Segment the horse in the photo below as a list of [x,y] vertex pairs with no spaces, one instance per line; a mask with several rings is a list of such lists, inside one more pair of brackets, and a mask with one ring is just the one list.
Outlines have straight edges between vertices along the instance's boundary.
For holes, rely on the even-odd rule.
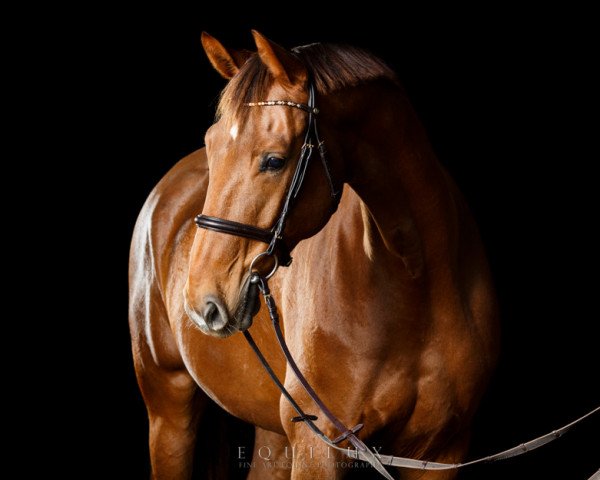
[[[434,153],[425,132],[395,74],[379,58],[359,48],[329,44],[313,44],[288,50],[253,30],[256,52],[230,50],[205,32],[201,41],[212,66],[228,81],[220,97],[216,120],[205,135],[205,147],[179,161],[153,189],[142,209],[134,229],[129,266],[130,298],[129,314],[134,366],[149,418],[150,461],[153,479],[190,478],[194,467],[194,449],[198,438],[213,434],[197,429],[213,405],[254,426],[255,444],[249,478],[342,479],[350,472],[343,454],[318,441],[303,422],[291,422],[294,411],[270,379],[239,332],[248,330],[289,393],[311,414],[314,403],[286,364],[269,328],[269,313],[251,280],[253,272],[269,277],[272,296],[277,299],[285,340],[301,371],[332,412],[349,425],[365,424],[358,436],[381,452],[455,464],[466,458],[473,416],[495,366],[499,351],[499,313],[489,267],[477,226],[461,193]],[[302,152],[306,149],[307,117],[319,118],[319,150],[327,159],[307,161],[300,187],[278,234],[279,244],[267,246],[256,238],[193,225],[195,214],[271,233],[285,203]],[[457,471],[420,471],[396,469],[394,479],[450,480],[456,477]],[[331,438],[340,434],[327,418],[320,415],[314,423]],[[288,268],[278,267],[291,252],[294,260]],[[307,109],[312,87],[315,104]],[[264,460],[267,445],[271,465]]]

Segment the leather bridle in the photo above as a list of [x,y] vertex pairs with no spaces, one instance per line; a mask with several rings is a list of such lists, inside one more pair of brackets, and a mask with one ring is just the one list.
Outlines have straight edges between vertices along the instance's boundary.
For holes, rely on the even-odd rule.
[[251,269],[260,256],[274,256],[276,265],[268,276],[272,276],[278,265],[289,266],[292,260],[289,249],[283,237],[286,221],[304,183],[306,172],[315,148],[318,149],[325,175],[331,191],[332,213],[336,210],[339,203],[342,191],[341,186],[334,185],[333,176],[326,155],[324,144],[320,139],[317,126],[317,116],[319,112],[315,105],[315,91],[311,81],[308,86],[308,103],[304,104],[290,101],[275,100],[247,103],[247,107],[279,106],[296,108],[308,113],[308,120],[303,144],[300,151],[298,161],[280,213],[272,228],[266,229],[221,218],[204,215],[196,215],[195,222],[198,227],[226,234],[243,237],[268,244],[267,250],[255,258],[251,263]]

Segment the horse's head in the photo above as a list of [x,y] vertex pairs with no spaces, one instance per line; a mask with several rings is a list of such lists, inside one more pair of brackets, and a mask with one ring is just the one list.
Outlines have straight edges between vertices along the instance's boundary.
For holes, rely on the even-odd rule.
[[[310,119],[309,76],[306,67],[297,56],[253,31],[258,54],[227,51],[215,38],[203,34],[203,45],[211,63],[220,74],[230,80],[221,97],[218,120],[208,131],[205,138],[209,169],[209,182],[202,218],[212,217],[255,227],[268,231],[277,225],[300,160]],[[211,335],[224,337],[249,327],[259,307],[257,287],[249,281],[249,270],[254,259],[268,248],[268,244],[253,238],[206,229],[197,230],[190,257],[189,272],[184,294],[186,312],[202,331]],[[332,170],[319,159],[318,145],[314,146],[301,188],[291,204],[282,234],[286,247],[291,249],[300,241],[318,232],[327,222],[333,210],[332,190],[337,192],[339,185],[333,186],[331,177],[336,178],[336,155],[329,154]],[[275,257],[266,255],[251,266],[264,275],[273,269]],[[261,105],[257,103],[271,100],[286,100],[296,105]],[[281,259],[285,255],[280,245],[272,252]],[[328,136],[327,143],[330,151],[337,150]],[[309,141],[319,140],[312,136]]]

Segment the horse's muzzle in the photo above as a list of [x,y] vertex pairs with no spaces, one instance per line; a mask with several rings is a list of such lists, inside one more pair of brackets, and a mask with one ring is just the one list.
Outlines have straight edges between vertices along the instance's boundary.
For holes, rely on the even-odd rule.
[[249,328],[252,324],[253,318],[258,312],[260,308],[260,304],[259,293],[257,285],[253,284],[246,278],[242,286],[236,308],[235,312],[232,316],[224,301],[217,296],[213,295],[206,295],[201,303],[198,307],[193,307],[190,303],[187,296],[184,301],[184,307],[187,314],[197,327],[205,334],[221,338],[225,338],[230,336],[238,331],[243,331]]

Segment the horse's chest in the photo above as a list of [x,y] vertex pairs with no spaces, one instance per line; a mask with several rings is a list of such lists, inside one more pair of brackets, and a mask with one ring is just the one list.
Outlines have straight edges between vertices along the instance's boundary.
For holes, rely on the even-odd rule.
[[[265,372],[241,334],[222,339],[207,336],[195,329],[185,325],[184,319],[181,326],[177,326],[181,353],[187,368],[196,382],[207,395],[228,412],[241,419],[270,430],[283,433],[279,416],[279,402],[280,394]],[[259,328],[253,327],[257,341],[274,369],[282,376],[285,366],[274,346],[267,341]],[[255,322],[263,322],[258,317]]]

